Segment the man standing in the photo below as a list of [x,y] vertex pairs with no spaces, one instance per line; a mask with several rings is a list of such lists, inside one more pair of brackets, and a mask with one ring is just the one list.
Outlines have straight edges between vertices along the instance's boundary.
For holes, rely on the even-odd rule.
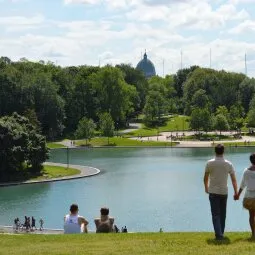
[[209,194],[209,199],[211,208],[212,220],[215,232],[215,236],[217,240],[222,240],[224,236],[225,225],[226,213],[228,190],[227,183],[228,179],[228,175],[230,175],[235,195],[237,195],[238,191],[235,173],[232,163],[224,159],[223,155],[224,153],[224,147],[222,144],[218,144],[215,148],[215,158],[208,161],[205,168],[204,181],[205,192]]

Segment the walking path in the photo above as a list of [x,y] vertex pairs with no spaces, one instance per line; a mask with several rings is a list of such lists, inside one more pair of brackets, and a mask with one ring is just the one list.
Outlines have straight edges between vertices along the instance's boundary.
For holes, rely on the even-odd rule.
[[46,228],[41,231],[39,229],[31,231],[21,230],[15,230],[13,226],[1,226],[0,224],[0,233],[7,234],[63,234],[64,232],[64,230],[62,229],[50,229]]
[[[100,173],[100,170],[92,167],[76,165],[69,165],[70,168],[76,169],[80,171],[80,173],[76,175],[62,177],[49,179],[33,180],[21,182],[4,183],[0,183],[0,187],[9,186],[21,185],[30,184],[47,183],[52,182],[69,180],[78,179],[82,178],[89,177],[96,175]],[[45,165],[54,166],[67,167],[67,165],[58,163],[46,162]]]
[[142,128],[142,124],[140,123],[130,123],[129,125],[129,129],[126,129],[119,132],[120,134],[124,134],[132,132],[137,130],[138,129]]
[[[190,136],[195,134],[195,132],[191,131],[186,131],[184,132],[178,131],[176,132],[163,132],[158,135],[160,136],[143,137],[141,138],[133,137],[129,139],[135,139],[135,140],[139,139],[141,141],[152,141],[167,142],[171,142],[170,138],[172,134],[174,136],[178,134],[180,138],[184,133],[184,136]],[[180,143],[174,147],[181,147],[183,148],[188,147],[186,148],[193,147],[212,147],[212,141],[186,141],[175,139],[177,140],[172,140],[173,142],[177,142]],[[253,136],[242,136],[242,138],[241,139],[229,140],[216,140],[215,139],[214,144],[221,143],[226,143],[230,142],[232,143],[249,142],[253,142],[255,141],[255,137]],[[222,132],[222,135],[231,135],[234,133],[228,132]],[[210,132],[207,134],[215,134],[215,132]]]

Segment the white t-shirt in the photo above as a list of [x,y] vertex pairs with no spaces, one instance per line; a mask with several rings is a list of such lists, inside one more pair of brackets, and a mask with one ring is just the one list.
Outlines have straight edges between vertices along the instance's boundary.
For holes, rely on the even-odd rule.
[[209,175],[209,193],[213,194],[226,195],[228,194],[228,188],[227,183],[229,174],[234,174],[234,169],[232,164],[230,161],[226,160],[222,157],[215,157],[215,158],[208,161],[205,168],[205,172],[210,174]]
[[255,171],[249,170],[247,167],[244,171],[242,178],[242,179],[241,183],[240,188],[243,189],[247,188],[246,189],[245,193],[244,198],[255,198]]
[[79,219],[78,221],[79,215],[67,215],[65,216],[64,229],[64,233],[67,234],[72,234],[81,233],[81,226],[79,224]]

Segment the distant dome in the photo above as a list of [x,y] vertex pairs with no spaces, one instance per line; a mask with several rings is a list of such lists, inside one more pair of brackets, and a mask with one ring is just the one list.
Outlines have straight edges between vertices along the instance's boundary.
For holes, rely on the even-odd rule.
[[147,58],[147,55],[145,51],[144,57],[137,65],[136,69],[141,70],[144,74],[146,78],[149,78],[156,75],[155,67],[153,63]]

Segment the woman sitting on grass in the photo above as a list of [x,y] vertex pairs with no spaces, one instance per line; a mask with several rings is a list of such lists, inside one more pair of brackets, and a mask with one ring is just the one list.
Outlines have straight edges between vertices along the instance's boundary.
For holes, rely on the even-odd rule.
[[239,200],[239,198],[243,190],[246,188],[246,190],[243,201],[243,207],[249,211],[249,221],[251,229],[252,234],[252,238],[255,238],[255,153],[254,153],[250,155],[250,161],[252,165],[244,170],[240,187],[238,194],[234,197],[235,200]]
[[114,218],[110,217],[109,216],[109,208],[104,208],[106,207],[102,208],[101,208],[100,212],[101,214],[100,218],[96,218],[94,222],[95,222],[96,228],[96,233],[108,233],[113,232],[113,230]]

